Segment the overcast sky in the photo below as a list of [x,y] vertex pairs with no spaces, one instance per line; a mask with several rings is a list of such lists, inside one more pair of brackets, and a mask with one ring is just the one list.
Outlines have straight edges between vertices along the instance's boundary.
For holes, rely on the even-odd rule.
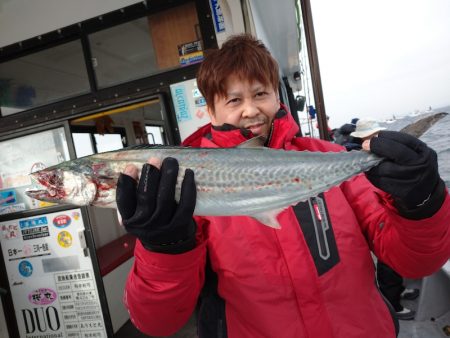
[[326,111],[330,118],[331,127],[338,127],[350,121],[352,117],[370,117],[380,119],[391,118],[393,114],[399,116],[419,110],[426,110],[430,105],[433,109],[450,104],[450,0],[310,0],[312,9]]

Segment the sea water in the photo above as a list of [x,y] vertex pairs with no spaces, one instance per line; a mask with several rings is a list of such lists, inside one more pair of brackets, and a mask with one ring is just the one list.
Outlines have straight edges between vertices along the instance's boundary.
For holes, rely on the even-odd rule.
[[450,114],[445,117],[439,121],[426,132],[422,136],[420,139],[424,141],[428,146],[432,148],[436,151],[438,155],[439,171],[442,178],[445,182],[448,188],[450,185]]

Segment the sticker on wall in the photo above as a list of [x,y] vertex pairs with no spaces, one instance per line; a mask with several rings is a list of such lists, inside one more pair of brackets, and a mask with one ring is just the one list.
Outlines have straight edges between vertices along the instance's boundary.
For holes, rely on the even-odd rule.
[[48,222],[47,217],[39,217],[35,218],[27,219],[19,221],[19,225],[22,233],[23,240],[29,240],[44,237],[50,236],[48,226]]
[[50,206],[56,205],[56,203],[54,203],[43,201],[34,200],[34,201],[38,201],[38,208],[42,208]]
[[71,215],[74,220],[77,221],[80,217],[80,213],[76,211],[73,211]]
[[36,305],[48,305],[52,303],[56,300],[57,296],[56,292],[53,290],[49,288],[38,288],[40,289],[33,290],[28,296],[28,300],[32,303]]
[[13,224],[5,225],[7,224],[2,224],[1,229],[1,233],[2,239],[9,240],[18,238],[19,234],[19,229],[17,224]]
[[196,112],[196,114],[195,114],[198,119],[202,119],[205,115],[205,111],[204,111],[200,109],[199,108]]
[[25,260],[24,260],[19,263],[18,268],[19,272],[23,277],[27,277],[31,276],[33,272],[33,267],[32,265],[29,261]]
[[192,90],[192,94],[193,98],[198,98],[203,97],[199,89],[197,88],[196,88]]
[[71,219],[69,216],[65,215],[57,215],[53,220],[53,225],[57,227],[58,228],[64,228],[70,225],[71,223]]
[[4,206],[9,205],[16,203],[17,199],[16,198],[16,194],[15,190],[7,190],[3,191],[0,191],[0,206]]
[[0,206],[0,215],[27,210],[26,209],[25,203],[18,203],[16,204],[6,205],[4,206]]
[[224,32],[225,30],[225,25],[224,18],[219,2],[219,0],[209,0],[211,1],[211,5],[214,21],[214,25],[217,33]]
[[195,106],[197,107],[201,107],[206,106],[206,101],[204,97],[199,97],[201,98],[195,98],[194,103],[195,101]]
[[57,238],[59,245],[63,247],[63,248],[67,248],[71,246],[72,244],[72,235],[67,231],[62,231],[58,233],[58,238]]
[[8,259],[9,261],[13,261],[23,259],[29,259],[34,257],[38,257],[51,255],[50,249],[47,242],[42,243],[26,244],[21,248],[19,247],[11,247],[7,249]]
[[183,85],[174,85],[176,86],[171,86],[171,91],[174,98],[174,102],[176,114],[177,121],[179,122],[183,122],[187,121],[192,120],[192,118],[189,109],[189,103],[186,94],[185,86]]
[[201,62],[204,58],[200,39],[196,41],[194,41],[178,45],[179,62],[181,66],[185,66]]

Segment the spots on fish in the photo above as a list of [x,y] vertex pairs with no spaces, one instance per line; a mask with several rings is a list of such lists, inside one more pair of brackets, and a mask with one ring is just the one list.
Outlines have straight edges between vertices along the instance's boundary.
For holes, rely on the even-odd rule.
[[197,191],[200,192],[207,193],[212,192],[215,190],[209,187],[203,186],[199,186],[201,187],[197,187]]
[[105,162],[95,162],[97,163],[92,163],[91,166],[94,173],[97,173],[101,171],[99,170],[101,170],[107,166],[107,163]]
[[294,183],[300,183],[301,181],[302,180],[298,177],[295,177],[290,180]]
[[233,187],[226,187],[223,189],[225,193],[232,193],[236,192],[236,189]]

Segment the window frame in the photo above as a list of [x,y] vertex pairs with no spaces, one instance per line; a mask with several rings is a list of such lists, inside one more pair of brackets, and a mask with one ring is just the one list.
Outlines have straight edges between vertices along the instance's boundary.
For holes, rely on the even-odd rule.
[[208,0],[174,0],[170,2],[163,0],[153,0],[151,4],[145,1],[108,13],[26,40],[0,48],[0,63],[62,44],[73,40],[80,39],[82,44],[91,91],[87,94],[80,95],[73,98],[65,99],[52,104],[47,104],[3,117],[0,109],[0,135],[4,132],[8,132],[18,128],[24,128],[56,120],[72,118],[86,112],[113,104],[128,101],[133,98],[142,97],[145,90],[148,96],[161,93],[170,95],[168,88],[169,83],[177,82],[195,77],[199,64],[191,65],[177,69],[171,70],[103,89],[98,89],[96,84],[95,75],[91,60],[91,51],[88,39],[88,34],[153,14],[170,8],[179,6],[189,2],[195,2],[204,50],[218,47],[217,41]]

